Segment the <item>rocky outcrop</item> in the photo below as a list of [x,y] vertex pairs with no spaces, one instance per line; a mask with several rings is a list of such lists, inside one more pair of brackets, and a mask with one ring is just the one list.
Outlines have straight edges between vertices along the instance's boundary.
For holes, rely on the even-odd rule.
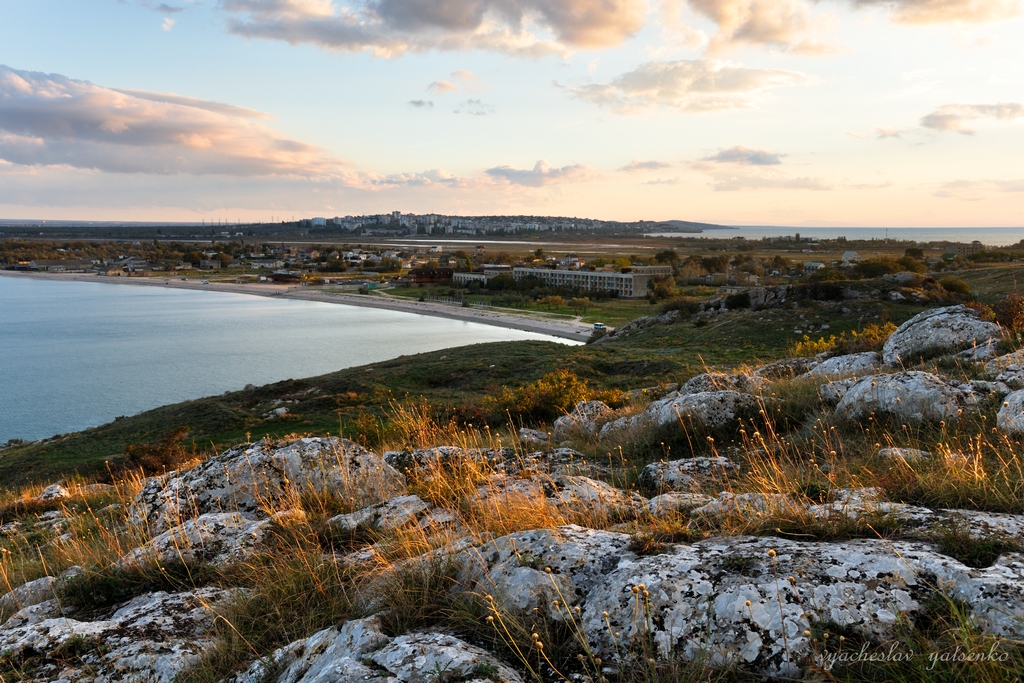
[[541,475],[529,478],[517,478],[505,476],[494,477],[489,483],[478,488],[470,503],[476,505],[484,504],[501,508],[521,499],[546,500],[568,514],[603,517],[628,517],[643,509],[646,501],[638,494],[626,492],[601,481],[582,476],[558,475]]
[[873,414],[890,414],[901,419],[913,421],[945,421],[950,422],[958,420],[963,406],[969,403],[970,395],[947,383],[937,376],[926,372],[912,371],[865,378],[859,381],[845,393],[836,408],[836,415],[845,419],[862,420]]
[[780,360],[762,366],[754,370],[754,374],[768,380],[789,379],[804,374],[808,372],[818,365],[819,361],[815,358],[807,357],[799,357]]
[[734,374],[715,372],[708,372],[694,377],[687,381],[678,391],[680,396],[705,392],[714,392],[728,390],[750,393],[758,392],[764,386],[764,378],[752,373],[744,373]]
[[627,434],[641,429],[679,423],[682,420],[697,427],[712,428],[724,426],[741,416],[743,412],[757,410],[758,398],[749,394],[728,390],[726,391],[700,392],[674,397],[672,396],[652,403],[641,413],[609,422],[602,428],[600,435],[601,439],[616,435]]
[[823,361],[810,370],[808,375],[812,377],[840,377],[850,375],[863,376],[876,374],[882,366],[878,354],[871,352],[865,352],[836,356]]
[[1024,389],[1024,365],[1018,364],[1011,364],[1002,368],[995,378],[995,382],[1002,383],[1012,390],[1017,390]]
[[1001,335],[1002,329],[996,324],[981,320],[973,309],[962,305],[925,310],[901,325],[884,344],[882,354],[883,362],[892,365],[914,363],[921,356],[952,352],[975,345],[984,344]]
[[423,528],[433,527],[438,528],[455,523],[455,518],[449,511],[438,509],[414,495],[408,495],[395,498],[385,502],[347,514],[337,515],[326,522],[327,527],[342,533],[349,534],[354,533],[361,529],[370,530],[396,530],[412,525],[417,525]]
[[[109,617],[94,621],[80,621],[60,615],[60,609],[55,600],[37,605],[47,610],[28,608],[10,618],[0,631],[0,652],[17,667],[33,669],[33,680],[58,680],[69,683],[100,681],[131,683],[142,681],[172,682],[179,673],[195,662],[214,642],[206,635],[213,622],[212,608],[232,597],[229,592],[218,588],[205,588],[181,593],[156,592],[135,598],[114,611]],[[73,658],[59,656],[62,649],[76,654]]]
[[889,447],[880,449],[875,453],[875,457],[879,459],[901,461],[909,464],[924,461],[932,457],[931,453],[926,451],[910,448]]
[[643,490],[653,492],[676,491],[688,491],[712,481],[724,484],[728,481],[729,473],[738,471],[740,466],[725,457],[718,456],[714,457],[696,457],[664,462],[651,463],[645,466],[638,477],[638,483]]
[[997,414],[997,428],[1004,433],[1009,434],[1017,434],[1024,433],[1024,390],[1020,390],[1009,394],[1005,398],[1003,404]]
[[345,498],[380,500],[404,489],[404,477],[379,456],[348,440],[329,438],[303,438],[283,443],[258,442],[233,448],[190,469],[148,479],[133,501],[132,511],[134,522],[157,532],[207,513],[228,511],[254,518],[262,517],[266,508],[289,507],[289,498],[313,491],[331,491]]
[[155,562],[162,564],[177,562],[191,564],[200,562],[215,565],[221,565],[245,559],[261,549],[266,528],[270,520],[254,521],[237,512],[207,513],[186,521],[159,534],[143,545],[130,551],[119,560],[117,565],[122,568]]
[[819,386],[818,390],[819,396],[824,403],[833,406],[837,405],[850,389],[858,383],[859,378],[847,378],[828,382]]
[[523,445],[529,447],[546,447],[550,440],[550,434],[539,430],[526,428],[521,428],[518,432],[518,438]]
[[612,409],[601,401],[580,401],[569,414],[557,418],[553,425],[553,438],[556,443],[582,435],[596,435],[598,430],[597,420],[612,413]]
[[377,616],[346,622],[341,628],[329,628],[277,650],[265,661],[256,662],[249,670],[235,679],[235,683],[436,683],[440,681],[493,681],[497,683],[519,683],[523,680],[516,671],[484,650],[452,636],[440,633],[412,633],[393,638],[384,634]]

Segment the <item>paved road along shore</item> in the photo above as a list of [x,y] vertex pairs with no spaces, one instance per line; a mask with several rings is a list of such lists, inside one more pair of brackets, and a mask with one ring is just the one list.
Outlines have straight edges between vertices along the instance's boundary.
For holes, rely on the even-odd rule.
[[142,278],[110,277],[87,274],[45,274],[8,271],[0,271],[3,276],[56,280],[92,282],[115,285],[156,286],[170,288],[234,293],[270,297],[277,297],[346,305],[378,308],[477,323],[550,335],[582,342],[588,339],[592,331],[592,325],[572,320],[551,320],[524,315],[442,304],[399,299],[378,294],[365,295],[338,293],[306,287],[268,284],[212,282],[205,284],[199,279],[182,280],[178,277],[148,277]]

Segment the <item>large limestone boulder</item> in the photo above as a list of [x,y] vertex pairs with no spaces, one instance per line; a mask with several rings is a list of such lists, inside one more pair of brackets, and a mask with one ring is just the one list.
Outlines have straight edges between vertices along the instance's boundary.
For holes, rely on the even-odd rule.
[[[918,612],[937,585],[970,606],[983,630],[998,635],[1020,634],[1024,628],[1024,563],[1009,554],[993,567],[974,570],[935,552],[929,544],[870,539],[831,543],[808,543],[776,538],[730,537],[674,546],[664,554],[621,560],[587,595],[581,622],[597,655],[613,660],[629,640],[640,635],[653,643],[658,658],[677,653],[690,660],[708,652],[711,666],[740,666],[774,676],[795,676],[799,666],[813,652],[809,635],[814,623],[830,622],[865,636],[883,639],[892,634],[901,615]],[[651,616],[637,620],[637,613]]]
[[628,517],[643,509],[647,502],[638,494],[624,491],[604,482],[583,476],[555,474],[521,478],[497,476],[485,485],[479,487],[469,502],[477,506],[483,505],[496,509],[509,508],[524,500],[545,501],[567,515],[580,515],[586,517]]
[[818,365],[820,361],[812,357],[799,357],[780,360],[767,364],[756,369],[754,374],[767,380],[789,379],[804,374],[808,372]]
[[970,396],[965,392],[947,383],[937,376],[927,372],[911,371],[865,378],[859,381],[843,395],[836,408],[836,414],[842,418],[854,420],[865,419],[873,413],[878,414],[888,413],[904,420],[917,421],[955,421],[959,419],[962,407],[966,405]]
[[519,683],[523,680],[516,671],[481,648],[469,644],[453,636],[441,633],[412,633],[392,638],[383,633],[377,616],[346,622],[341,628],[329,628],[277,650],[266,660],[259,661],[235,679],[235,683],[434,683],[440,681],[493,681],[497,683]]
[[450,512],[435,507],[414,495],[398,497],[351,513],[338,515],[325,522],[328,527],[341,533],[351,534],[361,529],[382,531],[395,530],[414,525],[425,529],[433,527],[438,528],[455,524],[455,518]]
[[291,507],[290,499],[308,492],[331,491],[345,498],[354,497],[358,500],[378,501],[400,492],[405,486],[404,476],[388,464],[379,456],[348,440],[332,438],[304,438],[282,443],[258,442],[233,448],[190,469],[148,479],[133,501],[132,514],[134,522],[158,532],[204,514],[215,512],[238,512],[250,518],[264,517],[267,509]]
[[633,433],[643,429],[677,423],[683,420],[693,425],[708,428],[721,427],[736,419],[743,412],[757,409],[758,399],[752,395],[731,390],[700,392],[678,396],[674,395],[649,404],[642,413],[625,417],[606,423],[600,431],[600,439]]
[[881,366],[879,355],[873,352],[865,352],[836,356],[823,361],[809,371],[808,375],[812,377],[840,377],[850,375],[863,376],[876,374]]
[[142,546],[134,549],[122,557],[116,565],[123,568],[155,562],[162,564],[177,562],[188,564],[199,562],[220,565],[242,560],[259,551],[262,547],[266,528],[270,520],[254,521],[237,512],[207,513],[186,521],[159,534]]
[[[31,607],[11,618],[0,630],[0,652],[17,667],[34,671],[31,680],[76,683],[100,681],[172,683],[179,673],[195,663],[214,644],[207,634],[214,621],[213,610],[231,598],[231,592],[217,588],[204,588],[181,593],[158,592],[140,596],[128,602],[104,619],[85,621],[44,614],[35,616]],[[69,645],[76,657],[60,655],[61,650],[68,651]],[[50,601],[50,608],[60,611],[55,601]]]
[[706,392],[713,392],[729,390],[752,393],[761,389],[766,381],[755,373],[748,373],[732,374],[717,372],[708,372],[694,377],[687,381],[679,390],[679,395],[685,395]]
[[1009,434],[1017,434],[1024,433],[1024,390],[1019,390],[1009,394],[1005,398],[1002,406],[997,414],[997,428],[1004,433]]
[[598,430],[597,420],[612,413],[612,409],[601,401],[580,401],[569,414],[557,418],[553,425],[553,438],[556,443],[582,435],[596,435]]
[[739,471],[739,465],[724,457],[698,457],[662,462],[651,463],[645,466],[638,478],[638,483],[643,490],[656,492],[673,491],[688,491],[711,481],[725,483],[728,479],[729,473]]
[[981,320],[973,309],[962,305],[926,310],[901,325],[883,345],[882,359],[887,365],[914,363],[921,354],[931,355],[944,352],[951,352],[975,345],[982,345],[1001,335],[1002,329],[997,324]]

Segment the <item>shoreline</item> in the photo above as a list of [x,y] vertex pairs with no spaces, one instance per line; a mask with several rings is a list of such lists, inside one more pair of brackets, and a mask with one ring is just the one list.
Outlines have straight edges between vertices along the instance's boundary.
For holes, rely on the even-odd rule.
[[241,294],[266,297],[277,297],[341,305],[374,308],[476,323],[558,337],[582,343],[590,337],[592,326],[576,321],[549,321],[512,313],[494,312],[470,307],[465,308],[430,302],[409,301],[378,295],[365,295],[327,292],[300,286],[265,284],[250,284],[213,282],[203,285],[201,280],[183,280],[166,277],[129,278],[125,277],[105,277],[92,274],[48,274],[11,271],[0,271],[0,276],[42,280],[88,282],[117,285],[153,286],[166,288]]

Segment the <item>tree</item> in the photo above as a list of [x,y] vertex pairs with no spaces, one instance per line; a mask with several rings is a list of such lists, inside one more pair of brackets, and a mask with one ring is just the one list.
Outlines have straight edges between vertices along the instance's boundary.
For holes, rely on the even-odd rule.
[[1024,296],[1014,293],[1010,293],[1004,299],[993,306],[996,316],[997,321],[1012,332],[1017,332],[1024,331]]
[[590,302],[589,298],[583,297],[574,297],[570,299],[569,304],[572,308],[574,312],[574,315],[580,315],[580,312],[588,310],[590,306]]

